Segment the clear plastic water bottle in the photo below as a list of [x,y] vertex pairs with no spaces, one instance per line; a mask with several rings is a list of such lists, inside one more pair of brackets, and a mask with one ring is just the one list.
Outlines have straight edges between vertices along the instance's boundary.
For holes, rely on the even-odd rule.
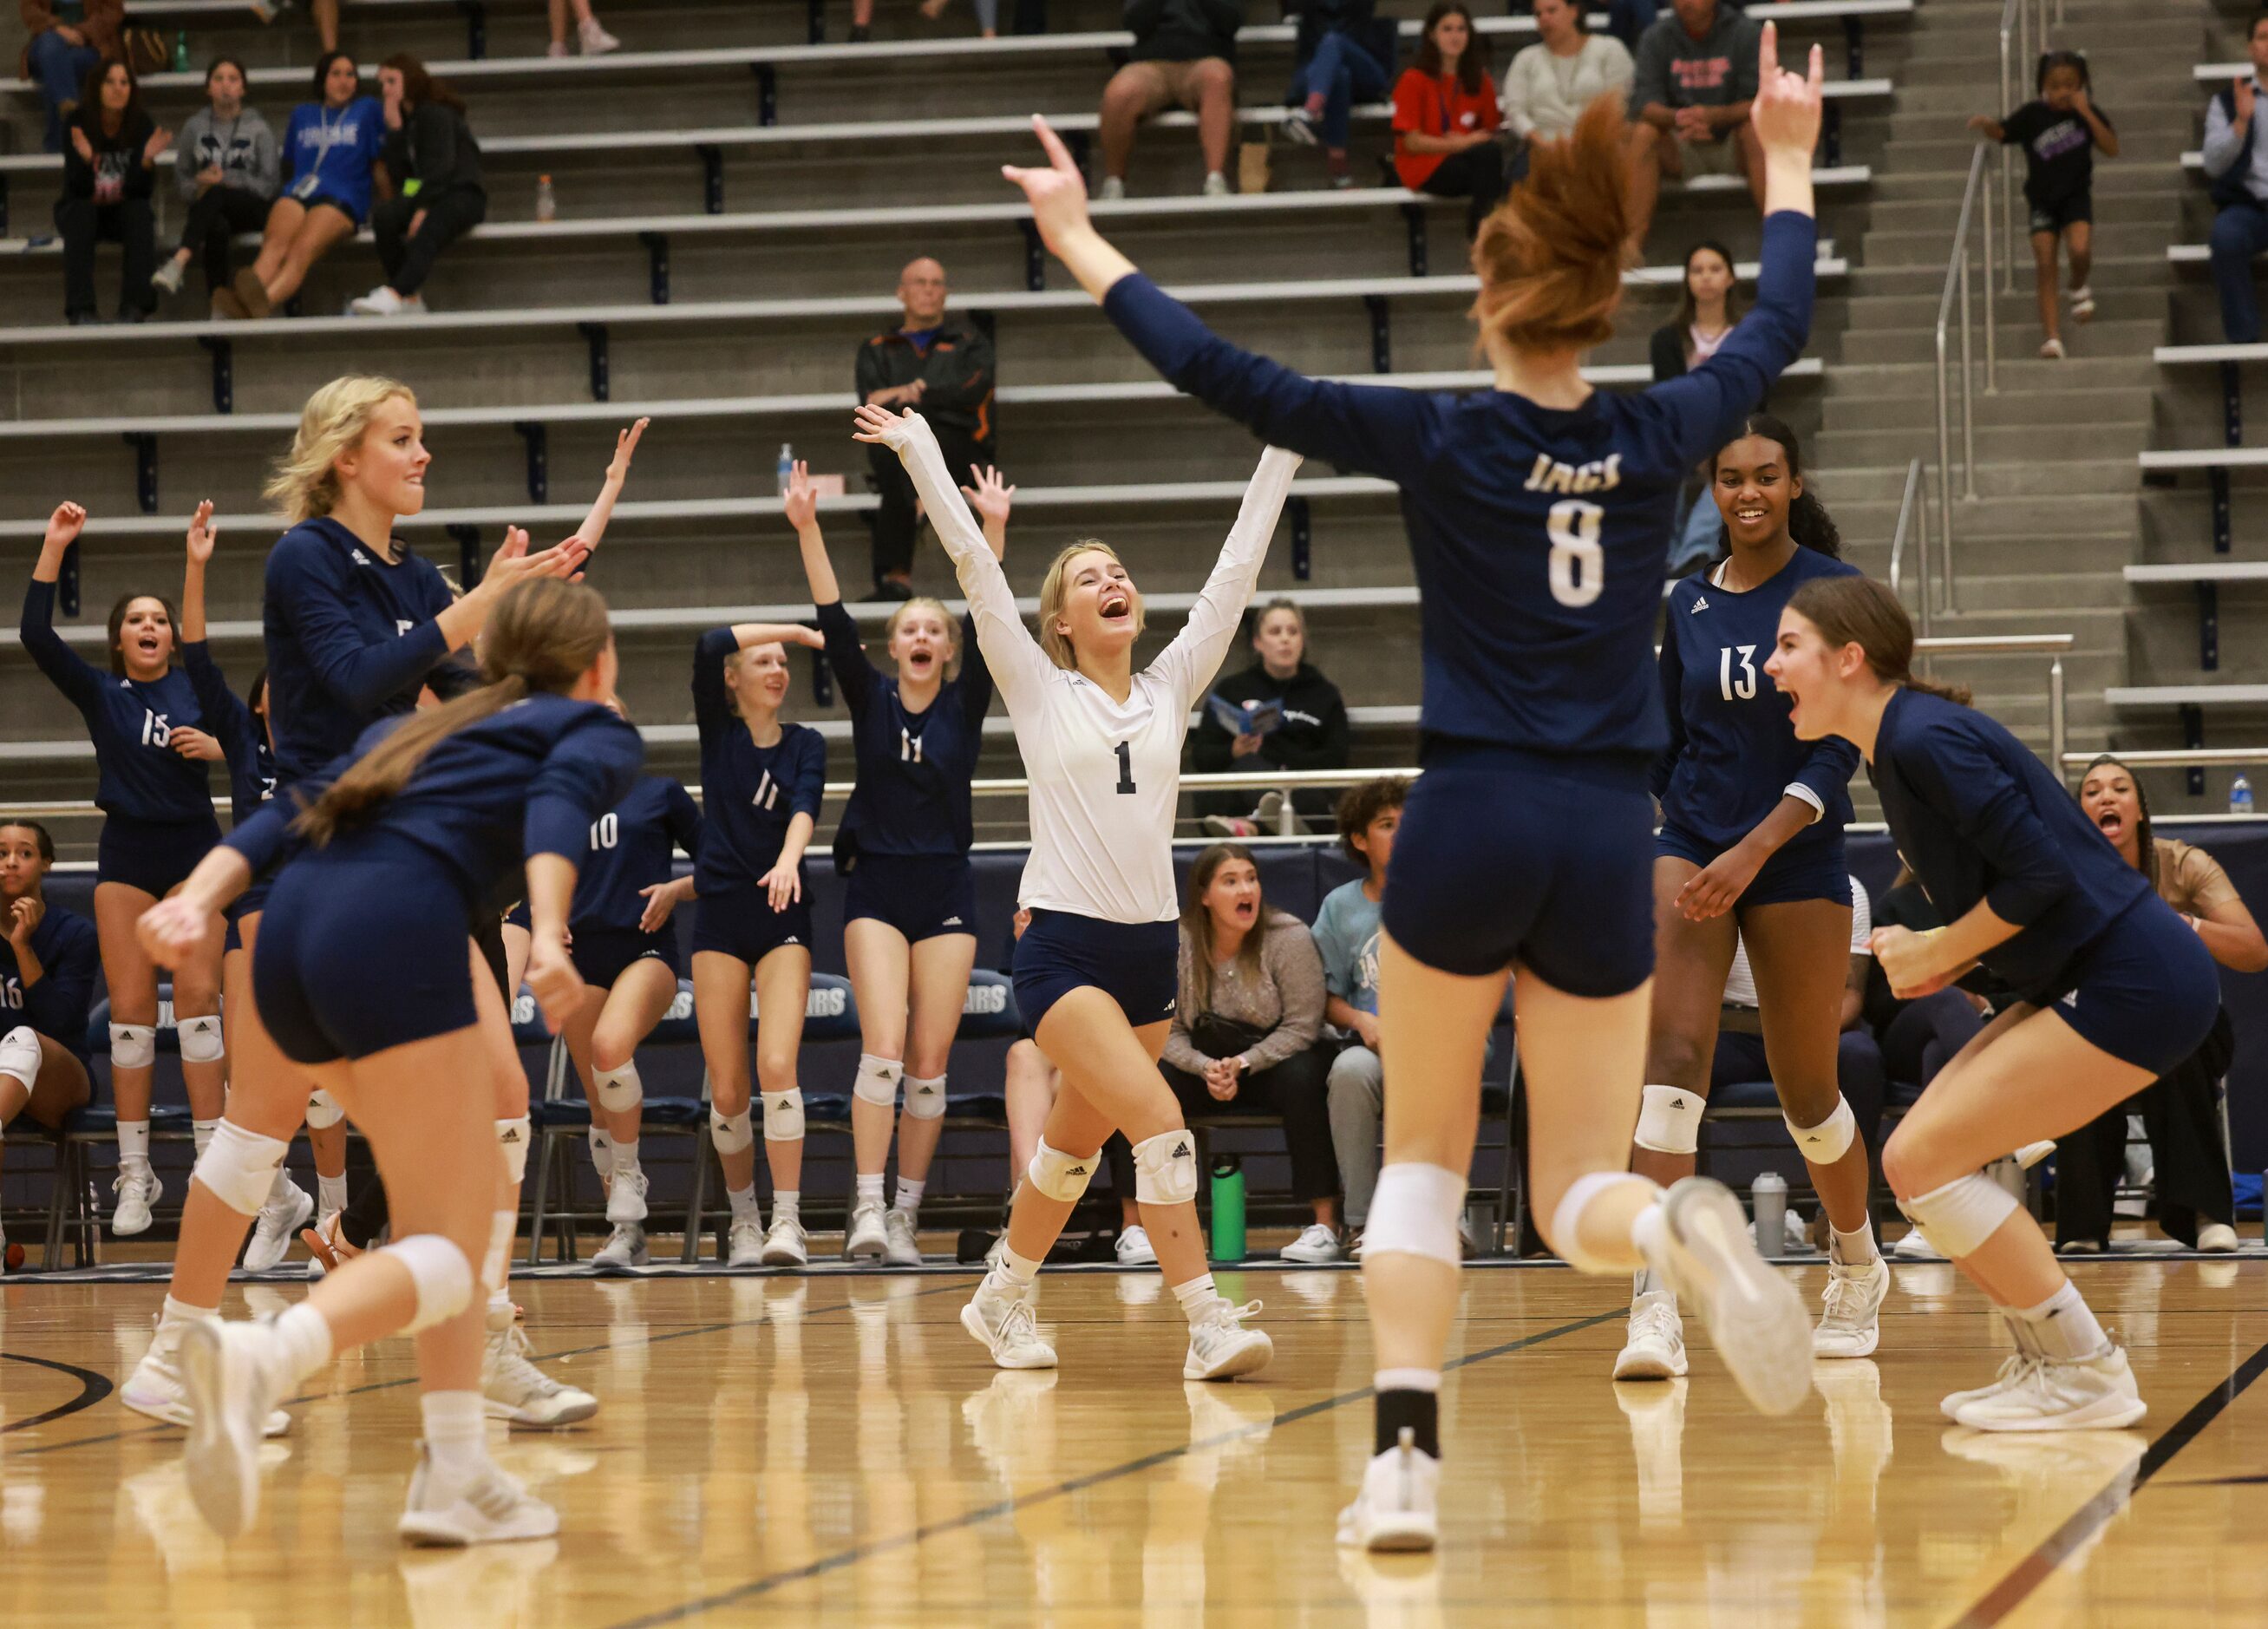
[[1758,1175],[1752,1183],[1751,1192],[1756,1246],[1761,1254],[1774,1257],[1786,1252],[1785,1226],[1788,1186],[1784,1177],[1769,1169]]
[[777,467],[777,491],[784,497],[789,490],[792,482],[795,460],[791,443],[783,443],[780,448]]
[[189,71],[191,65],[190,49],[187,30],[177,31],[172,55],[172,67],[174,71],[180,72]]
[[548,174],[540,175],[536,193],[534,217],[537,222],[548,224],[556,220],[556,200],[551,176]]
[[2253,791],[2248,778],[2240,771],[2232,781],[2229,794],[2228,812],[2233,815],[2251,816],[2256,812]]

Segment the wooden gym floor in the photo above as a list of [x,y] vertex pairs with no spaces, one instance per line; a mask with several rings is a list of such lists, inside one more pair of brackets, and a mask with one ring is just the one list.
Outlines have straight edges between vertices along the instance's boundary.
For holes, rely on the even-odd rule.
[[[1941,1393],[1986,1380],[2000,1358],[1983,1303],[1943,1266],[1897,1266],[1878,1360],[1819,1366],[1816,1399],[1789,1419],[1762,1421],[1739,1398],[1697,1330],[1690,1381],[1616,1387],[1605,1375],[1622,1334],[1621,1287],[1554,1268],[1482,1267],[1466,1274],[1458,1362],[1446,1393],[1445,1548],[1436,1562],[1346,1559],[1333,1545],[1333,1519],[1369,1448],[1368,1353],[1358,1278],[1348,1270],[1223,1272],[1226,1294],[1265,1298],[1277,1360],[1256,1382],[1184,1386],[1179,1317],[1154,1273],[1051,1273],[1042,1300],[1065,1365],[1057,1374],[995,1374],[956,1324],[968,1272],[519,1280],[536,1354],[604,1404],[584,1428],[494,1439],[502,1461],[563,1511],[559,1542],[456,1552],[405,1552],[393,1536],[417,1426],[408,1342],[388,1341],[333,1366],[294,1407],[254,1534],[225,1551],[197,1521],[178,1469],[180,1434],[126,1412],[108,1392],[145,1345],[159,1286],[8,1282],[0,1303],[0,1623],[10,1625],[631,1625],[820,1621],[916,1629],[962,1625],[2260,1625],[2268,1610],[2268,1258],[2114,1260],[2074,1268],[2080,1286],[2127,1342],[2152,1411],[2142,1430],[2027,1438],[1977,1436],[1938,1417]],[[271,1309],[302,1293],[259,1285],[231,1295]],[[1791,1269],[1815,1295],[1823,1268]]]

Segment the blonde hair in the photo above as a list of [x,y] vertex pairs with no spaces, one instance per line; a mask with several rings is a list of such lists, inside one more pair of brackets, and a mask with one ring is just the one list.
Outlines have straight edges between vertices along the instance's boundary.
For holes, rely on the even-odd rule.
[[[1068,598],[1064,570],[1071,560],[1087,552],[1099,553],[1116,564],[1124,565],[1111,546],[1092,538],[1078,540],[1062,549],[1049,566],[1042,583],[1038,619],[1038,639],[1044,652],[1059,668],[1076,670],[1076,655],[1069,638],[1055,627]],[[1132,595],[1136,635],[1142,631],[1145,619],[1145,607],[1138,594]]]
[[340,496],[340,483],[335,468],[337,459],[359,446],[380,407],[397,397],[416,409],[416,393],[398,380],[379,375],[345,375],[320,388],[308,399],[289,453],[276,464],[263,494],[287,524],[293,525],[333,512]]
[[886,645],[894,639],[902,616],[914,610],[929,610],[937,615],[946,630],[948,644],[947,660],[948,666],[961,655],[961,626],[943,601],[932,596],[915,595],[897,604],[887,619],[884,630]]

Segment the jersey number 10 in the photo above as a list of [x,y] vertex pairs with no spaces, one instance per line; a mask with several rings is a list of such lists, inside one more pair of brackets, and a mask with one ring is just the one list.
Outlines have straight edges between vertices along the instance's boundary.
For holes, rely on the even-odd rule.
[[1565,499],[1553,505],[1547,515],[1547,534],[1550,547],[1549,567],[1550,592],[1557,601],[1570,608],[1587,607],[1602,593],[1604,558],[1601,537],[1604,510],[1598,505],[1578,499]]

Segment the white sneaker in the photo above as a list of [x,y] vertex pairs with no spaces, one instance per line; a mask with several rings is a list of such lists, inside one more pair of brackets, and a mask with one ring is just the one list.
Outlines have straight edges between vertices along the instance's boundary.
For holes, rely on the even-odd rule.
[[350,314],[364,316],[394,316],[403,314],[409,307],[403,296],[382,284],[365,295],[350,301],[349,309]]
[[1157,1257],[1147,1238],[1145,1229],[1138,1224],[1124,1228],[1116,1241],[1115,1252],[1119,1264],[1132,1266],[1156,1265]]
[[885,1214],[886,1243],[883,1258],[890,1264],[896,1266],[921,1266],[923,1259],[918,1242],[915,1214],[893,1205]]
[[575,1423],[591,1418],[598,1410],[598,1399],[578,1389],[562,1384],[536,1367],[529,1359],[527,1338],[516,1321],[504,1329],[490,1331],[483,1353],[482,1382],[486,1417],[521,1426],[548,1428]]
[[2074,1361],[2036,1358],[2021,1375],[1995,1395],[1964,1403],[1955,1413],[1956,1423],[1981,1431],[2039,1432],[2125,1427],[2140,1420],[2146,1412],[2123,1347],[2112,1340],[2100,1354]]
[[765,1266],[804,1266],[808,1258],[806,1231],[797,1218],[776,1216],[763,1242],[760,1261]]
[[648,1216],[647,1196],[650,1181],[641,1168],[625,1171],[616,1170],[611,1178],[606,1209],[606,1220],[616,1226],[642,1223]]
[[558,1517],[552,1507],[529,1495],[518,1481],[490,1463],[472,1479],[446,1478],[433,1470],[429,1450],[422,1441],[405,1507],[396,1527],[400,1537],[412,1544],[452,1546],[552,1537],[559,1529]]
[[182,288],[187,269],[187,262],[169,258],[151,277],[151,286],[167,294],[178,294]]
[[1439,1461],[1414,1448],[1414,1433],[1405,1426],[1396,1447],[1374,1456],[1366,1467],[1356,1498],[1340,1515],[1336,1540],[1339,1544],[1375,1552],[1419,1552],[1433,1550],[1438,1541]]
[[865,1200],[854,1205],[843,1250],[843,1258],[850,1260],[860,1259],[881,1260],[887,1247],[887,1236],[884,1217],[885,1206],[880,1200]]
[[2096,313],[2096,302],[2090,285],[2085,285],[2070,291],[2071,313],[2075,321],[2083,323],[2091,321]]
[[2041,359],[2065,360],[2067,351],[2060,338],[2051,338],[2045,339],[2037,352]]
[[1279,1259],[1307,1264],[1335,1263],[1345,1258],[1337,1236],[1330,1227],[1320,1223],[1314,1223],[1306,1227],[1298,1238],[1279,1251]]
[[162,1196],[162,1185],[147,1162],[138,1160],[123,1164],[112,1186],[117,1197],[111,1228],[115,1237],[133,1236],[147,1230],[151,1224],[151,1209]]
[[612,53],[620,48],[621,41],[600,26],[595,17],[582,19],[578,27],[578,41],[584,55],[596,55]]
[[[119,1392],[121,1402],[131,1410],[163,1422],[183,1426],[192,1425],[194,1414],[188,1402],[176,1351],[171,1339],[162,1346],[155,1340]],[[262,1435],[270,1438],[284,1436],[291,1428],[291,1418],[287,1412],[278,1407],[271,1411],[264,1423]]]
[[650,1264],[649,1247],[644,1230],[639,1222],[623,1222],[615,1224],[608,1241],[592,1257],[592,1265],[597,1270],[617,1272],[644,1269]]
[[1975,1403],[1997,1397],[2025,1381],[2031,1366],[2038,1360],[2034,1353],[2021,1348],[2004,1360],[1992,1382],[1984,1386],[1955,1392],[1940,1399],[1940,1412],[1946,1419],[1957,1421],[1961,1409]]
[[1224,1298],[1218,1298],[1212,1308],[1189,1326],[1189,1345],[1183,1368],[1184,1380],[1227,1380],[1263,1369],[1272,1356],[1272,1341],[1263,1330],[1243,1328],[1241,1321],[1259,1312],[1263,1303],[1256,1300],[1238,1308]]
[[1612,1372],[1614,1380],[1669,1380],[1687,1375],[1689,1365],[1683,1339],[1683,1327],[1674,1293],[1665,1290],[1638,1294],[1632,1300],[1625,1345],[1618,1355]]
[[1123,178],[1107,176],[1103,181],[1097,196],[1099,202],[1108,203],[1122,201],[1126,197],[1126,186]]
[[1210,172],[1204,178],[1202,188],[1202,195],[1208,197],[1224,197],[1229,195],[1231,190],[1223,172]]
[[1814,1356],[1825,1359],[1865,1358],[1874,1352],[1879,1343],[1879,1312],[1890,1284],[1889,1268],[1880,1257],[1860,1266],[1830,1258],[1828,1280],[1822,1294],[1824,1310],[1811,1336]]
[[1283,131],[1287,138],[1297,144],[1313,147],[1319,144],[1320,137],[1316,122],[1303,106],[1292,109],[1283,122]]
[[282,1263],[299,1229],[311,1219],[315,1208],[314,1198],[295,1184],[286,1183],[286,1196],[280,1203],[273,1194],[261,1206],[241,1264],[247,1272],[262,1272],[273,1270]]
[[761,1262],[763,1247],[763,1230],[758,1215],[752,1211],[747,1217],[735,1217],[731,1224],[727,1239],[727,1264],[734,1267],[755,1265]]
[[1057,1365],[1056,1350],[1038,1335],[1031,1293],[1013,1296],[992,1291],[981,1283],[977,1292],[961,1311],[960,1322],[974,1339],[987,1346],[995,1366],[1004,1369],[1052,1369]]
[[252,1524],[259,1504],[259,1444],[280,1388],[272,1372],[272,1339],[265,1325],[225,1322],[216,1317],[197,1321],[184,1332],[179,1355],[185,1399],[191,1414],[183,1462],[189,1491],[207,1524],[225,1541],[240,1537]]
[[1809,1395],[1812,1359],[1810,1321],[1792,1283],[1762,1260],[1740,1201],[1720,1182],[1692,1176],[1672,1186],[1661,1202],[1668,1246],[1656,1266],[1674,1290],[1701,1314],[1719,1356],[1751,1403],[1767,1415],[1792,1412]]
[[2196,1248],[2201,1252],[2218,1254],[2234,1252],[2239,1248],[2239,1238],[2234,1227],[2225,1223],[2211,1222],[2199,1228]]
[[1938,1262],[1946,1259],[1930,1244],[1918,1227],[1912,1227],[1890,1249],[1889,1254],[1902,1261]]

